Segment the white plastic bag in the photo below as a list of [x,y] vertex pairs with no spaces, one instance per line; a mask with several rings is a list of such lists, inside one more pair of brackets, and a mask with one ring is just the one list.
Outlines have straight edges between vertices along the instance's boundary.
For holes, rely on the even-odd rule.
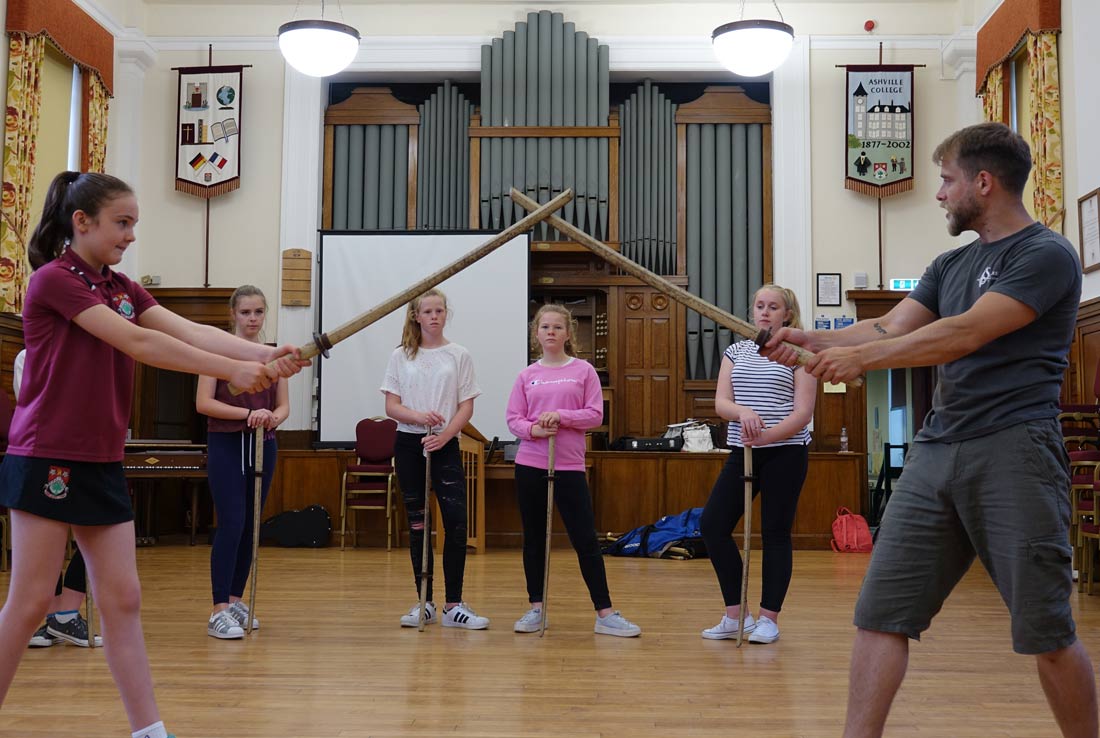
[[683,451],[696,452],[706,452],[713,451],[714,447],[709,426],[703,423],[700,423],[683,428],[682,435],[684,440]]

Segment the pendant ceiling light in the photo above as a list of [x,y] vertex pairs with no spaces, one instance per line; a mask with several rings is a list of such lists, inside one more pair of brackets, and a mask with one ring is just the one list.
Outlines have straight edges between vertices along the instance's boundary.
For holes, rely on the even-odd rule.
[[280,26],[278,33],[280,50],[288,64],[305,75],[316,77],[330,76],[344,70],[354,59],[359,49],[360,35],[354,27],[339,22],[324,20],[324,0],[321,1],[321,20],[293,20]]
[[784,22],[777,3],[772,1],[781,20],[744,19],[744,0],[741,2],[741,19],[715,28],[712,34],[712,46],[721,64],[730,71],[741,76],[754,77],[765,75],[777,69],[788,57],[793,45],[794,33],[792,26]]

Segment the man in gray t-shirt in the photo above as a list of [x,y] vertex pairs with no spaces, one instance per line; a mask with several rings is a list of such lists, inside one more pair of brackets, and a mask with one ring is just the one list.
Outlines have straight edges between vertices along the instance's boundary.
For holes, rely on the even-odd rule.
[[1069,536],[1069,468],[1056,419],[1059,394],[1080,300],[1081,268],[1073,247],[1062,236],[1033,221],[1021,200],[1032,162],[1026,141],[1002,124],[986,123],[958,130],[938,146],[932,159],[940,166],[942,185],[937,195],[952,235],[975,230],[979,240],[939,255],[928,268],[916,289],[881,319],[861,321],[841,331],[807,332],[783,328],[761,352],[788,366],[796,362],[794,351],[779,342],[786,341],[817,352],[805,369],[826,382],[848,382],[870,369],[938,365],[938,383],[931,410],[915,440],[881,525],[854,615],[858,629],[853,654],[845,738],[881,737],[892,700],[905,675],[910,639],[917,640],[976,557],[981,560],[1008,606],[1014,650],[1035,655],[1041,684],[1064,736],[1098,736],[1097,700],[1091,661],[1076,635],[1069,600],[1073,588]]

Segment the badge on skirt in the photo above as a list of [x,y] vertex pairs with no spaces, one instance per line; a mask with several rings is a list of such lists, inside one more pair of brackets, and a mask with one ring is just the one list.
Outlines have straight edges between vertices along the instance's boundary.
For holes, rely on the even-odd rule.
[[61,500],[66,498],[69,491],[69,483],[71,471],[68,467],[50,466],[48,472],[48,478],[44,488],[44,492],[47,497],[54,500]]

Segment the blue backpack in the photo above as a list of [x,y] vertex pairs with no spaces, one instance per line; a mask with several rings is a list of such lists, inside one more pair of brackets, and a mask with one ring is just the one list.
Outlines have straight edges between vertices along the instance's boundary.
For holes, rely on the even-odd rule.
[[602,549],[604,554],[619,556],[637,556],[681,559],[704,558],[708,555],[699,528],[703,508],[693,508],[675,515],[665,516],[653,524],[638,527],[615,539],[611,539]]

